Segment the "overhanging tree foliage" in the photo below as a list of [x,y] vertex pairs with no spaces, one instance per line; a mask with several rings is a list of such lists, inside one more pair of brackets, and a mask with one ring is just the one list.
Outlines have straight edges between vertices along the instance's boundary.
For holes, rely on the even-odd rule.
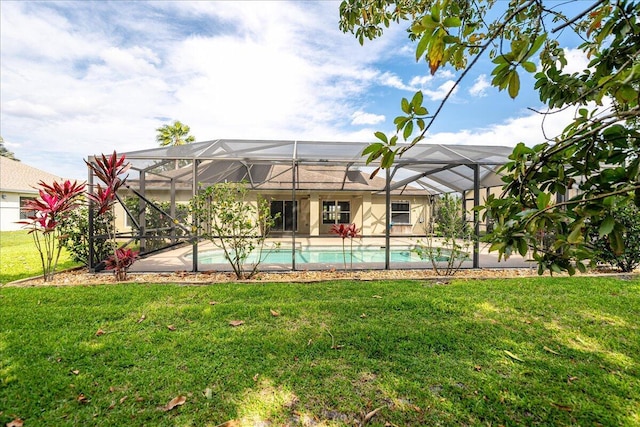
[[[622,253],[625,227],[611,212],[616,205],[632,202],[640,206],[640,133],[638,129],[640,73],[640,3],[626,0],[584,2],[585,10],[573,16],[565,16],[558,2],[538,0],[513,0],[508,3],[491,0],[450,1],[446,0],[405,1],[401,0],[344,0],[340,7],[340,29],[354,34],[360,42],[382,36],[385,27],[401,22],[408,22],[408,37],[415,42],[416,59],[426,61],[432,74],[442,67],[450,66],[459,71],[456,87],[484,54],[488,55],[494,65],[491,84],[515,98],[520,93],[521,73],[533,73],[540,98],[549,108],[548,114],[567,108],[576,108],[575,117],[560,134],[533,147],[517,144],[511,156],[511,161],[503,169],[505,185],[502,196],[488,198],[483,208],[495,221],[494,231],[486,237],[501,259],[517,252],[523,255],[529,251],[538,263],[540,274],[548,269],[552,272],[585,270],[585,261],[594,257],[594,246],[585,236],[590,223],[600,223],[600,235],[607,236],[613,252]],[[405,151],[395,146],[399,139],[409,142],[408,148],[423,140],[455,86],[431,114],[424,104],[421,91],[400,103],[403,114],[395,118],[396,132],[389,136],[376,131],[378,141],[363,150],[368,162],[380,162],[380,168],[387,168]],[[587,70],[570,74],[562,70],[567,63],[564,49],[556,35],[573,30],[583,41],[579,48],[591,59]]]

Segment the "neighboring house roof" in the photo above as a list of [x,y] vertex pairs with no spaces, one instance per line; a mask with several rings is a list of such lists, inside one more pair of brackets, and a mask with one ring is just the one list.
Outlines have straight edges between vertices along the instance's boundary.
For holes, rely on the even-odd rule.
[[0,191],[6,192],[27,193],[37,194],[36,188],[41,180],[49,184],[54,181],[60,181],[62,178],[50,173],[41,170],[18,161],[13,160],[0,155]]

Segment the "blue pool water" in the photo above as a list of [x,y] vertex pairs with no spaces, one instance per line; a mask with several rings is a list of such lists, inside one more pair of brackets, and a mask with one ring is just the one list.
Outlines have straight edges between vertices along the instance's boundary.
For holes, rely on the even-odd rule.
[[[335,264],[343,264],[344,260],[342,248],[332,247],[325,248],[305,248],[296,250],[296,264],[314,263]],[[385,263],[385,248],[353,248],[353,263]],[[275,249],[275,250],[263,252],[261,262],[267,264],[291,264],[292,258],[291,249]],[[425,262],[419,255],[408,249],[391,249],[390,254],[390,262]],[[209,250],[198,253],[198,259],[199,263],[208,264],[227,263],[222,250]],[[246,263],[256,263],[257,254],[251,253]],[[350,265],[351,261],[350,250],[346,248],[346,263]]]

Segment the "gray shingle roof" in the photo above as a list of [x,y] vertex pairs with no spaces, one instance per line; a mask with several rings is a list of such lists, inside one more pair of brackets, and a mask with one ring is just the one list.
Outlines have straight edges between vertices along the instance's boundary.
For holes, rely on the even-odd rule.
[[12,160],[0,155],[0,191],[6,192],[37,193],[36,187],[41,180],[51,184],[54,180],[61,182],[62,178],[52,174],[30,166],[18,161]]

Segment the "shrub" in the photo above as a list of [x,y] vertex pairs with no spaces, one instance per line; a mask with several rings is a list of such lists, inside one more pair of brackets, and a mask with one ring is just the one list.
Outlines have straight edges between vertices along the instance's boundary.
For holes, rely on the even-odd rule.
[[617,266],[622,272],[632,272],[640,263],[640,208],[630,202],[619,205],[615,205],[611,211],[611,215],[615,221],[625,228],[621,236],[624,243],[624,247],[623,251],[618,253],[613,249],[609,238],[611,234],[601,235],[600,230],[607,225],[603,221],[591,227],[590,234],[594,247],[597,261]]
[[[71,255],[73,260],[82,263],[86,266],[90,266],[89,253],[89,207],[83,206],[70,212],[68,216],[60,221],[60,240],[63,246],[67,248]],[[94,234],[106,236],[110,231],[114,218],[113,211],[108,211],[99,216],[94,216]],[[114,249],[111,241],[107,239],[94,239],[93,246],[97,259],[104,260],[112,253]]]
[[[170,212],[171,206],[170,202],[162,202],[150,200],[158,209],[154,209],[147,202],[145,209],[145,252],[161,249],[168,245],[173,238],[183,237],[188,233],[182,228],[176,226],[175,220],[182,224],[186,224],[189,216],[189,207],[183,204],[176,204],[175,211],[175,219],[161,213],[159,209],[165,212]],[[140,213],[140,198],[136,197],[129,197],[124,200],[125,206],[136,219]]]
[[469,228],[466,223],[461,199],[446,193],[436,200],[436,214],[431,219],[432,223],[430,229],[434,229],[436,236],[428,234],[425,240],[418,241],[413,251],[423,259],[429,260],[438,275],[454,275],[460,268],[463,262],[468,259],[468,254],[471,249],[473,241]]
[[[225,257],[229,262],[235,274],[238,279],[245,279],[253,277],[258,271],[268,231],[274,224],[274,219],[270,214],[268,201],[262,198],[257,200],[257,208],[248,203],[246,199],[248,192],[247,186],[243,183],[220,183],[200,190],[198,194],[191,199],[190,208],[195,227],[198,231],[198,235],[209,240],[215,245],[223,249]],[[253,250],[257,250],[257,260],[248,270],[245,264],[248,257]]]

